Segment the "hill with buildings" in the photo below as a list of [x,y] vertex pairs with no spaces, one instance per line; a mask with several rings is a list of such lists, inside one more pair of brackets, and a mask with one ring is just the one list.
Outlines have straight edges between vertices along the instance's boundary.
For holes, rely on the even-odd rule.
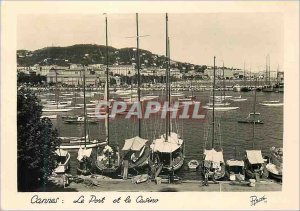
[[[40,49],[34,51],[22,50],[17,50],[17,62],[18,66],[27,67],[37,65],[41,66],[46,65],[50,65],[69,66],[72,64],[81,64],[85,65],[98,64],[106,64],[106,46],[101,45],[83,44],[79,44],[71,46],[63,47],[48,47]],[[124,48],[118,49],[110,46],[108,47],[109,59],[109,65],[131,65],[136,63],[137,56],[136,55],[136,48]],[[154,54],[149,51],[140,49],[140,61],[141,67],[152,67],[165,68],[165,56],[161,55]],[[192,70],[198,72],[203,72],[207,67],[204,65],[197,65],[193,64],[174,61],[171,61],[171,68],[178,68],[182,72],[186,73]]]

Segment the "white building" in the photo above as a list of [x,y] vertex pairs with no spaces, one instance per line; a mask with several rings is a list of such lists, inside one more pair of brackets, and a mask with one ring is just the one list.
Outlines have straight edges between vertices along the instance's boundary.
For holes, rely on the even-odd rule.
[[131,76],[135,75],[136,72],[135,67],[134,65],[111,65],[113,66],[109,66],[109,71],[114,75],[116,75]]
[[[58,84],[59,83],[76,86],[77,85],[82,85],[83,83],[83,69],[80,70],[76,69],[71,69],[67,70],[61,69],[51,69],[47,76],[47,82],[50,83],[52,82],[55,83],[57,79]],[[93,74],[88,69],[85,73],[85,82],[87,86],[91,85],[96,86],[102,81],[105,81],[105,75]]]
[[[235,72],[233,70],[229,69],[224,69],[224,75],[225,79],[232,79],[234,78],[234,74]],[[208,68],[204,70],[204,75],[206,75],[211,78],[214,74],[214,70],[210,68]],[[221,78],[223,78],[223,69],[221,68],[217,68],[215,73],[216,77]]]

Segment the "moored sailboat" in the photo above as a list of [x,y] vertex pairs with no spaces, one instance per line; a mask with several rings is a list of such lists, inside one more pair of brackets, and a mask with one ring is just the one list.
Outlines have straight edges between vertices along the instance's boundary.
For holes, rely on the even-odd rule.
[[[162,171],[173,172],[181,168],[184,162],[185,155],[184,152],[184,140],[180,136],[180,135],[176,133],[171,131],[171,127],[170,126],[171,122],[170,115],[170,111],[166,116],[166,122],[165,120],[166,125],[165,130],[166,128],[165,134],[160,136],[160,138],[154,140],[150,147],[151,147],[152,151],[152,163],[158,163],[162,165]],[[166,60],[167,58],[166,65],[166,100],[168,103],[168,108],[170,108],[171,95],[170,76],[170,51],[169,47],[168,26],[168,14],[166,14]]]
[[221,141],[219,144],[219,149],[216,149],[215,142],[215,90],[215,61],[216,57],[214,57],[214,70],[213,75],[214,73],[213,86],[213,95],[212,116],[212,141],[211,145],[212,147],[210,150],[207,145],[208,138],[208,136],[206,141],[205,139],[205,147],[203,155],[202,167],[202,171],[203,173],[208,172],[208,175],[214,179],[218,180],[219,179],[223,178],[225,175],[225,165],[223,155],[223,150],[221,146]]
[[268,161],[266,168],[268,171],[270,175],[269,176],[278,180],[282,180],[283,170],[283,148],[279,148],[271,147],[270,150],[269,156],[265,156],[265,157]]
[[[141,127],[141,120],[142,119],[138,118],[138,136],[134,137],[130,139],[126,139],[123,148],[122,147],[123,165],[125,161],[126,165],[122,166],[125,168],[125,172],[127,172],[127,167],[128,169],[129,170],[133,169],[136,170],[142,168],[149,164],[150,154],[150,148],[148,142],[148,140],[142,138]],[[136,21],[137,33],[136,37],[137,45],[136,54],[137,60],[136,58],[137,80],[137,101],[140,105],[141,101],[141,92],[140,85],[141,87],[140,70],[140,65],[139,44],[139,36],[140,38],[139,32],[138,15],[136,12]],[[142,108],[141,104],[139,108]]]
[[254,91],[253,109],[253,112],[248,115],[246,119],[238,120],[238,123],[242,123],[257,124],[263,124],[264,122],[256,117],[260,115],[260,113],[256,112],[256,87],[257,79],[256,81]]
[[97,148],[96,159],[94,162],[95,167],[96,171],[100,172],[101,174],[110,175],[115,174],[118,169],[119,169],[120,165],[120,158],[118,150],[118,148],[110,145],[110,140],[109,119],[109,87],[109,82],[110,84],[109,75],[109,64],[108,43],[108,33],[107,26],[108,28],[107,15],[105,18],[106,46],[106,80],[104,97],[104,101],[106,101],[106,113],[105,120],[106,136],[106,140],[107,144],[106,145],[103,149],[99,148]]

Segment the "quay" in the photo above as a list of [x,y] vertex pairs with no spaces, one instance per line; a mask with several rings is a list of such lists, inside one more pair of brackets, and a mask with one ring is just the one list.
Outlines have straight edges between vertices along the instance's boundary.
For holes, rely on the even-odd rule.
[[47,185],[38,189],[37,191],[52,192],[146,192],[188,192],[192,191],[203,192],[257,192],[282,191],[282,184],[278,182],[269,179],[256,182],[254,187],[250,187],[247,182],[239,183],[234,183],[234,184],[229,181],[219,181],[218,184],[214,184],[210,181],[208,186],[203,186],[201,180],[185,180],[178,184],[173,184],[165,183],[157,184],[153,181],[149,181],[142,183],[138,184],[134,184],[131,180],[115,179],[110,179],[107,178],[103,179],[93,179],[93,182],[88,182],[78,183],[72,182],[67,186],[63,188],[62,180],[59,181],[57,180],[53,183]]

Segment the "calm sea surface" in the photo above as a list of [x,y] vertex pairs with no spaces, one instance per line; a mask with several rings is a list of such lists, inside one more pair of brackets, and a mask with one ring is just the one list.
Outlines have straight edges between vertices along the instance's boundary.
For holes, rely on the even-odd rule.
[[[238,123],[238,120],[248,117],[249,112],[253,112],[253,92],[242,93],[227,91],[225,95],[237,96],[242,95],[242,98],[247,98],[247,101],[239,102],[231,102],[231,106],[238,106],[240,109],[224,112],[216,112],[216,118],[219,125],[216,130],[217,132],[217,141],[221,143],[223,148],[225,160],[233,158],[243,158],[247,149],[252,149],[253,143],[256,149],[261,149],[263,154],[267,154],[271,146],[279,147],[283,147],[283,107],[269,107],[260,105],[259,103],[266,100],[279,100],[283,103],[283,93],[271,93],[257,92],[257,99],[256,112],[261,113],[260,117],[265,123],[255,126],[255,137],[253,140],[253,125]],[[206,121],[200,120],[186,119],[173,121],[173,130],[179,132],[186,143],[185,148],[186,159],[183,168],[176,173],[184,179],[199,179],[200,172],[190,172],[186,164],[192,159],[201,160],[204,148],[205,138],[211,121],[211,112],[206,113]],[[137,120],[131,119],[126,119],[119,115],[116,119],[110,122],[110,143],[118,145],[122,148],[125,139],[130,138],[137,135]],[[142,121],[142,137],[151,141],[165,132],[165,121],[157,117],[146,119]],[[60,116],[55,120],[51,120],[59,132],[59,136],[83,136],[83,125],[64,124]],[[92,124],[88,126],[89,134],[92,139],[96,139],[105,140],[105,129],[103,121],[98,124]],[[205,105],[209,100],[210,91],[193,92],[202,105]],[[71,166],[70,173],[76,174],[77,160],[77,150],[71,151]],[[81,114],[83,109],[75,109],[74,111],[68,112],[68,114]],[[76,99],[77,104],[83,101],[81,99]],[[208,140],[210,140],[211,135],[208,131]],[[162,92],[150,93],[159,95]],[[87,101],[92,100],[92,98],[87,98]],[[217,92],[216,95],[222,95]],[[192,93],[185,93],[189,95]],[[209,141],[208,145],[212,143]]]

